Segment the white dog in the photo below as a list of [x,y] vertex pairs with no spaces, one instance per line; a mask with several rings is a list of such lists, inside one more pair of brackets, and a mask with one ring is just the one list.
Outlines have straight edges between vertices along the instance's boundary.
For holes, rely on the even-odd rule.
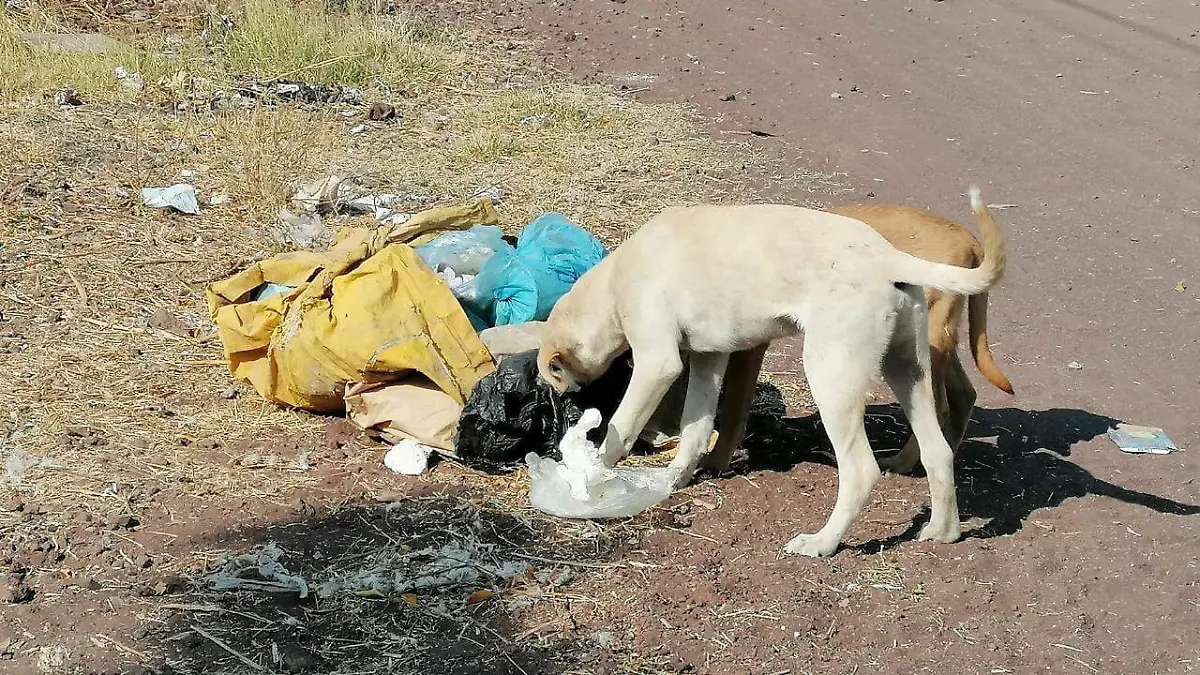
[[690,373],[683,413],[680,450],[672,464],[682,485],[690,480],[707,446],[729,354],[804,331],[803,361],[808,383],[836,455],[840,479],[836,503],[828,522],[817,533],[796,535],[784,548],[789,553],[823,557],[834,553],[880,475],[864,429],[865,402],[870,387],[882,373],[911,422],[930,485],[932,513],[919,538],[953,543],[960,535],[951,450],[939,427],[932,390],[924,286],[964,296],[985,292],[1002,277],[1005,258],[1004,240],[973,185],[969,199],[983,231],[984,260],[974,269],[929,262],[898,251],[866,223],[826,212],[780,205],[677,207],[661,212],[580,279],[550,313],[539,355],[539,372],[556,390],[572,390],[601,376],[617,356],[632,348],[634,367],[631,382],[606,432],[605,459],[611,465],[626,455],[682,368],[681,353],[688,352]]

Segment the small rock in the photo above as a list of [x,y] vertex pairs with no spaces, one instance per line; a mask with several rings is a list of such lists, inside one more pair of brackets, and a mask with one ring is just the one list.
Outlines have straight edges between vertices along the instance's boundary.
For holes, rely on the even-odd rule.
[[311,672],[321,664],[317,658],[303,648],[296,645],[285,645],[280,648],[280,655],[279,666],[284,672],[295,673]]
[[399,118],[399,116],[394,106],[384,103],[375,103],[370,106],[367,115],[367,119],[371,121],[387,122],[394,121]]
[[113,515],[108,519],[107,524],[108,528],[114,530],[129,530],[137,527],[140,523],[135,517],[129,514],[122,514],[118,513]]
[[211,438],[203,438],[198,440],[194,443],[194,447],[203,450],[214,450],[220,447],[220,443],[218,440]]
[[13,577],[12,575],[6,575],[0,578],[0,605],[28,603],[34,599],[35,593],[22,579]]
[[720,100],[724,102],[729,102],[736,101],[736,93],[731,93],[723,96]]
[[596,631],[589,636],[593,643],[594,643],[599,647],[605,649],[611,649],[615,642],[615,637],[613,632],[609,631]]
[[831,98],[836,99],[840,99],[844,97],[838,92],[834,92],[831,94]]
[[224,399],[231,400],[238,398],[238,390],[234,387],[230,387],[224,390],[222,395]]
[[1070,370],[1083,370],[1083,364],[1077,361],[1073,361],[1068,363],[1066,367]]
[[76,90],[70,87],[63,87],[56,91],[54,96],[55,104],[61,107],[72,107],[81,105],[84,103],[79,94]]
[[89,591],[99,591],[102,587],[101,583],[93,577],[85,577],[79,581],[78,586],[83,589]]
[[0,513],[12,513],[21,512],[25,507],[24,502],[14,497],[8,498],[0,502]]
[[350,129],[349,132],[352,135],[359,135],[366,132],[368,129],[367,125],[363,124],[358,124]]

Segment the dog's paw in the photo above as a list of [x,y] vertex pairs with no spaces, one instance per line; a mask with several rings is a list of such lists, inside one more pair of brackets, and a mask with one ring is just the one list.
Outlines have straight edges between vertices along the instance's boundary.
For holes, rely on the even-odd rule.
[[920,459],[920,451],[915,439],[910,439],[901,451],[895,455],[880,460],[880,466],[883,471],[892,474],[900,474],[907,475],[912,473]]
[[927,524],[922,529],[918,536],[918,540],[923,541],[934,541],[944,543],[954,543],[960,538],[962,529],[961,523],[957,520],[950,520],[943,523],[936,523],[932,521]]
[[880,467],[883,472],[894,475],[909,475],[913,473],[919,460],[915,458],[906,457],[902,451],[902,453],[889,457],[881,459],[879,462]]
[[710,452],[703,457],[700,462],[699,468],[704,469],[710,472],[715,476],[720,476],[729,472],[731,461],[731,456],[718,456]]
[[784,552],[789,555],[798,555],[816,558],[822,558],[832,556],[836,551],[840,542],[836,540],[830,541],[830,537],[818,534],[801,534],[794,537],[785,545]]
[[695,466],[691,468],[670,466],[669,469],[675,472],[674,489],[678,490],[687,486],[692,480],[696,472]]

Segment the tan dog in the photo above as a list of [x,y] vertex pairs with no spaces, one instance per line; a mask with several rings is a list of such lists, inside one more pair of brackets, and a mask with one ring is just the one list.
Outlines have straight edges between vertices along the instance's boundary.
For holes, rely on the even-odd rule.
[[[1009,394],[1013,393],[1012,385],[993,359],[986,333],[988,295],[984,293],[965,297],[927,288],[925,294],[929,318],[928,330],[933,390],[940,426],[952,450],[957,450],[965,433],[977,395],[960,362],[957,351],[958,326],[963,314],[963,305],[968,304],[969,347],[977,367],[990,383]],[[983,262],[984,252],[978,241],[967,228],[925,209],[904,205],[851,205],[828,210],[867,223],[898,249],[922,259],[969,268],[978,266]],[[703,465],[720,473],[727,470],[732,454],[743,438],[750,405],[766,348],[731,354],[725,378],[725,397],[722,404],[720,433],[716,446],[704,459]],[[910,473],[919,459],[919,446],[913,436],[900,453],[884,461],[885,468],[898,473]],[[985,210],[979,217],[991,217]]]
[[679,486],[689,481],[705,451],[730,353],[757,349],[776,339],[804,331],[804,364],[807,378],[838,461],[839,483],[835,508],[818,533],[797,535],[785,547],[786,552],[814,556],[832,555],[881,474],[869,445],[863,424],[867,392],[881,374],[892,388],[911,423],[930,485],[933,512],[919,538],[950,542],[960,535],[951,450],[939,427],[931,382],[924,286],[966,296],[986,292],[1003,273],[1005,250],[1002,237],[973,186],[970,201],[982,227],[985,253],[981,266],[970,269],[926,261],[897,250],[867,224],[838,214],[780,205],[680,207],[661,212],[585,275],[555,307],[547,322],[538,360],[540,375],[559,391],[572,390],[601,376],[616,358],[630,348],[635,363],[630,384],[609,425],[604,450],[609,465],[626,455],[682,369],[682,355],[689,355],[689,378],[682,419],[680,449],[671,464]]

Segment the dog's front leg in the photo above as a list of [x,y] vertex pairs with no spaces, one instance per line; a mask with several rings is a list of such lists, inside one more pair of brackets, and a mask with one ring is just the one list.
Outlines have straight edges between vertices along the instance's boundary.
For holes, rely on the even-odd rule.
[[701,464],[719,474],[728,471],[733,452],[738,448],[745,434],[748,417],[760,371],[769,343],[756,348],[732,353],[729,357],[724,382],[724,398],[721,404],[721,421],[717,442],[712,451],[702,459]]
[[682,363],[677,345],[672,349],[647,350],[635,348],[633,352],[634,364],[630,383],[608,426],[604,444],[604,461],[610,467],[627,455],[638,437],[660,404],[667,391],[682,371]]
[[682,418],[680,447],[669,467],[679,472],[676,482],[676,488],[686,485],[691,479],[707,447],[713,429],[714,419],[722,382],[729,359],[729,353],[692,353],[689,363],[690,373]]

